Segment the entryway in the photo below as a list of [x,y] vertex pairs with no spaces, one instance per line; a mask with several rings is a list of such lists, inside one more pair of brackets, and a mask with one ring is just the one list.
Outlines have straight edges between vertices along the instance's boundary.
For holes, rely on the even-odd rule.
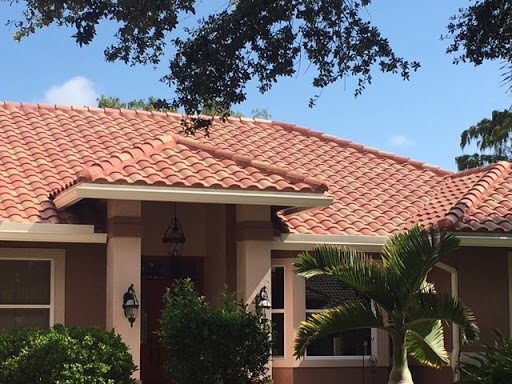
[[194,283],[199,295],[204,293],[204,270],[202,257],[181,257],[177,258],[161,257],[142,257],[141,266],[141,293],[140,306],[141,334],[140,367],[141,379],[144,384],[171,384],[166,378],[164,372],[164,365],[167,359],[166,349],[159,344],[159,337],[155,333],[159,328],[159,320],[163,306],[162,298],[168,288],[172,289],[173,281],[177,278],[190,278]]

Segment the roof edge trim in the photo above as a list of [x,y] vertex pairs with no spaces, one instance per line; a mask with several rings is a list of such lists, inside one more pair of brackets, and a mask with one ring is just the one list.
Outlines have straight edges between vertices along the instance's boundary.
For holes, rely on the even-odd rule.
[[512,234],[508,235],[504,233],[496,234],[461,233],[452,232],[451,233],[460,239],[460,246],[488,247],[499,247],[512,248]]
[[[304,234],[281,234],[280,237],[274,237],[272,249],[277,250],[309,250],[313,249],[315,245],[322,244],[343,246],[350,247],[369,252],[380,252],[385,243],[390,238],[387,236],[328,235]],[[505,234],[488,234],[462,233],[452,232],[453,235],[460,239],[460,247],[505,247],[512,248],[512,234],[508,236]]]
[[176,202],[207,203],[241,204],[256,205],[275,205],[305,207],[322,207],[330,205],[334,201],[332,197],[327,196],[322,193],[304,192],[267,191],[196,188],[180,188],[160,186],[112,184],[79,183],[64,191],[56,196],[54,202],[57,208],[61,209],[72,205],[85,198],[98,199],[103,199]]
[[389,238],[388,236],[375,236],[329,235],[303,234],[281,234],[281,236],[274,239],[272,249],[277,250],[309,250],[313,249],[315,245],[322,244],[351,247],[368,252],[380,252],[383,246]]
[[73,243],[106,244],[107,240],[107,234],[103,233],[94,233],[94,225],[62,224],[38,223],[16,222],[0,221],[0,241],[44,242]]

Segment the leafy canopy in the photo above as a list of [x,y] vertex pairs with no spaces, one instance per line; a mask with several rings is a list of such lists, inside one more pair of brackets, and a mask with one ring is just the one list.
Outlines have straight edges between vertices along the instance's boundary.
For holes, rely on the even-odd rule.
[[[14,37],[19,40],[53,24],[74,28],[73,37],[80,46],[90,44],[96,37],[100,23],[114,22],[117,28],[113,43],[104,50],[107,61],[120,60],[128,64],[159,64],[164,55],[170,53],[169,73],[162,79],[173,88],[175,95],[172,106],[182,108],[189,115],[198,114],[211,103],[227,114],[232,106],[245,100],[247,83],[254,78],[261,92],[266,92],[282,77],[295,76],[304,61],[314,75],[312,85],[319,90],[345,77],[352,76],[358,79],[354,94],[359,95],[372,80],[372,74],[376,69],[386,73],[395,73],[404,79],[409,79],[410,72],[418,68],[419,64],[396,55],[388,41],[370,21],[366,10],[369,0],[241,0],[219,3],[217,10],[204,17],[197,17],[197,23],[183,22],[196,14],[205,14],[200,1],[188,0],[153,1],[79,0],[25,0],[21,18],[9,22],[17,28]],[[191,132],[204,126],[191,126]],[[318,96],[310,98],[311,107]]]
[[[169,71],[163,79],[174,91],[173,108],[183,108],[187,115],[192,116],[214,106],[225,118],[233,106],[246,100],[246,86],[251,79],[255,79],[259,90],[263,93],[271,89],[280,78],[295,76],[304,68],[313,74],[312,86],[319,91],[310,98],[309,105],[313,106],[323,88],[348,77],[355,77],[357,84],[354,91],[357,96],[370,84],[376,71],[398,74],[402,79],[409,79],[410,73],[418,69],[420,64],[397,55],[386,38],[372,22],[367,7],[371,0],[234,0],[219,2],[207,12],[203,1],[191,0],[147,1],[94,0],[0,0],[9,3],[23,3],[23,14],[7,23],[15,27],[15,39],[20,40],[50,25],[66,26],[74,30],[73,37],[80,46],[90,44],[97,36],[100,24],[113,23],[117,29],[112,42],[104,51],[107,61],[119,60],[131,65],[142,64],[158,65],[167,54]],[[443,38],[448,41],[447,53],[455,55],[454,63],[469,62],[479,65],[486,60],[503,60],[507,69],[504,80],[512,82],[512,3],[507,0],[477,0],[460,9],[450,20]],[[187,120],[186,132],[192,133],[199,129],[207,129],[212,119]]]
[[483,351],[469,356],[469,361],[460,363],[463,374],[462,380],[457,381],[456,384],[478,384],[482,383],[497,384],[506,384],[512,382],[512,340],[511,340],[498,331],[495,331],[496,339],[495,345],[483,345]]
[[160,337],[162,343],[169,351],[169,360],[166,366],[167,372],[176,384],[264,384],[270,381],[267,364],[271,353],[270,322],[265,319],[261,311],[249,312],[246,305],[242,300],[230,295],[224,295],[223,305],[218,308],[206,302],[205,298],[197,295],[190,280],[177,281],[173,291],[168,290],[164,297],[165,306],[162,313]]
[[66,327],[56,324],[53,328],[46,330],[28,329],[0,330],[0,384],[52,383],[61,384],[134,384],[132,374],[136,369],[127,346],[122,342],[121,337],[112,331],[108,332],[92,327],[84,329],[76,327]]
[[460,146],[462,150],[471,145],[471,143],[476,142],[478,152],[473,154],[467,154],[456,157],[455,159],[459,170],[464,170],[502,161],[512,161],[512,112],[509,110],[502,111],[493,111],[491,119],[483,119],[475,125],[462,132]]
[[475,341],[479,334],[472,312],[457,299],[447,294],[437,293],[433,284],[427,281],[427,274],[440,260],[458,247],[459,240],[446,232],[437,233],[433,228],[428,230],[415,225],[413,228],[391,237],[385,245],[381,253],[382,267],[370,255],[354,250],[328,246],[317,246],[312,253],[300,253],[295,264],[297,274],[306,278],[321,275],[326,275],[342,281],[369,299],[368,301],[355,302],[333,308],[312,316],[307,322],[302,322],[295,341],[295,355],[299,358],[305,355],[307,347],[313,342],[336,332],[361,328],[378,328],[390,333],[393,345],[393,365],[390,375],[390,382],[397,382],[411,379],[407,363],[407,352],[422,364],[435,367],[440,367],[449,363],[448,355],[445,349],[442,322],[450,322],[460,326],[463,341]]

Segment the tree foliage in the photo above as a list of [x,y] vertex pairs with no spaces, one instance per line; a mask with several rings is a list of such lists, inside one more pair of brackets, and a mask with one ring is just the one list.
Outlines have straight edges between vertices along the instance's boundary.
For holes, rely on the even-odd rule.
[[469,361],[461,362],[461,369],[463,373],[463,378],[455,383],[458,384],[507,384],[512,382],[512,340],[511,340],[498,331],[495,331],[496,337],[496,341],[495,345],[483,345],[483,351],[469,356]]
[[98,102],[98,107],[102,108],[125,109],[166,112],[177,112],[177,109],[172,106],[167,100],[163,99],[157,98],[150,96],[147,101],[143,99],[135,99],[127,102],[121,101],[121,99],[117,97],[108,97],[102,94],[97,100]]
[[507,0],[477,0],[471,5],[465,8],[461,8],[458,13],[452,17],[448,27],[448,34],[444,37],[451,41],[446,53],[454,53],[457,55],[454,60],[455,63],[464,62],[470,62],[476,65],[480,65],[486,60],[490,60],[499,59],[509,61],[512,59],[512,3]]
[[295,343],[295,356],[300,357],[305,355],[307,347],[313,342],[334,333],[353,329],[368,328],[379,328],[389,333],[393,346],[392,367],[389,378],[390,382],[413,382],[408,366],[407,353],[423,364],[434,367],[440,367],[449,363],[448,353],[445,349],[442,322],[450,322],[460,326],[463,341],[474,341],[479,336],[473,313],[457,299],[447,294],[436,293],[434,285],[426,281],[429,271],[444,257],[456,249],[459,243],[457,238],[444,232],[439,233],[432,229],[428,230],[415,226],[409,230],[391,237],[385,245],[382,252],[382,268],[370,255],[354,250],[348,250],[330,246],[319,246],[311,253],[301,253],[295,264],[297,274],[306,278],[321,275],[326,275],[342,281],[369,299],[368,301],[353,302],[327,310],[315,315],[300,325]]
[[[201,11],[200,1],[188,0],[154,1],[79,0],[24,0],[24,14],[17,20],[10,21],[16,28],[15,38],[19,40],[53,24],[74,28],[73,37],[80,46],[90,44],[96,37],[100,23],[113,21],[118,28],[113,43],[104,50],[108,61],[120,60],[129,64],[158,64],[165,53],[173,52],[169,62],[169,73],[163,78],[175,91],[173,106],[183,108],[187,115],[198,114],[212,102],[219,111],[230,112],[232,106],[245,100],[247,83],[255,77],[260,92],[268,92],[280,77],[294,76],[299,70],[302,63],[311,68],[313,75],[312,86],[320,90],[341,79],[351,76],[357,79],[355,94],[359,95],[370,82],[376,69],[386,73],[396,73],[404,79],[409,79],[410,72],[418,68],[419,64],[396,55],[388,41],[370,21],[365,9],[370,0],[240,0],[227,2],[212,14],[199,18],[197,24],[192,27],[180,21]],[[190,130],[205,127],[193,125]],[[317,96],[310,98],[311,107]]]
[[478,153],[462,155],[455,158],[459,170],[469,169],[504,160],[508,161],[512,161],[512,112],[509,110],[493,111],[491,119],[483,119],[475,125],[462,132],[460,146],[462,150],[471,145],[471,143],[476,142]]
[[452,16],[448,28],[448,33],[443,37],[451,41],[447,49],[447,53],[455,54],[454,63],[470,62],[477,66],[488,60],[502,60],[504,72],[503,77],[504,83],[512,87],[512,3],[508,0],[478,0],[468,7],[459,9],[458,14]]
[[48,330],[24,329],[17,329],[9,331],[0,331],[0,384],[52,383],[61,384],[80,384],[84,383],[97,384],[133,384],[132,374],[136,369],[127,347],[113,331],[106,332],[96,328],[83,329],[76,327],[65,327],[61,325],[57,325]]
[[173,290],[166,293],[164,297],[165,306],[162,314],[160,335],[162,344],[169,350],[169,360],[165,368],[175,384],[264,384],[269,382],[267,363],[270,357],[271,345],[269,321],[265,319],[261,311],[249,312],[245,303],[233,296],[225,295],[223,305],[218,308],[213,306],[195,292],[193,285],[189,280],[178,281]]

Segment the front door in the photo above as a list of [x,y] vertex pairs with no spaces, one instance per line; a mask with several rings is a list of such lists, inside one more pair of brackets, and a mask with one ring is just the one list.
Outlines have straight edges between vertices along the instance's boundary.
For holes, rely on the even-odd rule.
[[173,280],[177,277],[189,277],[193,281],[198,292],[203,295],[203,258],[190,257],[180,258],[179,262],[162,257],[143,257],[141,268],[141,330],[141,344],[140,369],[141,379],[144,384],[170,384],[164,373],[164,365],[167,359],[166,349],[159,344],[159,337],[155,333],[159,328],[159,320],[163,306],[162,298],[168,288],[172,288]]

